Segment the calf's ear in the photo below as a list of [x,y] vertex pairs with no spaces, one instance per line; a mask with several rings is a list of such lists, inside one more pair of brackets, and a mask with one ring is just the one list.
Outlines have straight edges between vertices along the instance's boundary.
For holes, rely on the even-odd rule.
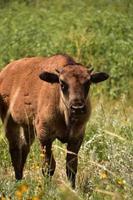
[[91,76],[91,82],[94,83],[98,83],[106,80],[110,77],[109,76],[107,73],[103,72],[95,72],[97,73],[92,73]]
[[59,79],[58,75],[54,74],[55,73],[45,72],[46,71],[42,72],[39,76],[40,79],[49,83],[53,83],[51,84],[55,83],[59,83]]

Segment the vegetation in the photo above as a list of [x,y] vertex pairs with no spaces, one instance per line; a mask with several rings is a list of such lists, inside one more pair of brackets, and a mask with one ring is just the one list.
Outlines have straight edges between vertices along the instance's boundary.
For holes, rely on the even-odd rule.
[[98,0],[70,0],[65,1],[53,0],[0,0],[0,66],[3,67],[9,62],[13,60],[28,56],[38,56],[36,55],[46,56],[59,53],[66,53],[72,56],[78,61],[86,65],[92,64],[96,70],[106,70],[110,75],[109,81],[98,86],[91,87],[91,93],[93,105],[93,110],[91,119],[88,123],[86,131],[86,136],[80,152],[79,166],[77,180],[77,191],[72,191],[66,179],[65,170],[65,156],[66,150],[65,146],[56,141],[53,147],[57,163],[56,172],[51,182],[47,177],[43,177],[41,171],[41,163],[42,157],[37,140],[32,147],[25,169],[25,179],[19,182],[15,182],[12,166],[8,151],[8,144],[3,132],[3,128],[1,125],[0,142],[0,200],[10,199],[59,200],[80,200],[113,200],[131,200],[133,195],[133,173],[132,169],[133,163],[133,149],[132,145],[133,133],[133,109],[131,100],[132,96],[133,58],[133,0]]
[[[54,200],[65,200],[69,199],[76,200],[113,200],[111,199],[120,200],[131,200],[133,195],[133,189],[132,185],[133,177],[132,173],[133,155],[133,146],[132,148],[133,140],[133,123],[132,125],[133,117],[133,112],[131,112],[131,107],[126,108],[127,104],[124,98],[117,102],[113,102],[113,107],[108,104],[101,98],[98,104],[93,105],[93,113],[90,121],[87,126],[85,139],[79,154],[79,163],[77,181],[77,189],[74,193],[70,188],[66,178],[65,169],[65,159],[66,150],[65,145],[63,145],[56,140],[53,147],[57,165],[55,174],[51,182],[47,177],[43,177],[41,172],[42,156],[38,142],[34,143],[25,168],[25,178],[23,181],[16,183],[14,179],[14,174],[9,155],[7,142],[2,133],[0,139],[0,192],[7,197],[11,197],[14,199],[21,199],[21,194],[26,199],[35,199]],[[97,98],[96,102],[98,102]]]
[[53,1],[41,0],[24,0],[12,1],[6,0],[5,8],[4,5],[0,12],[0,66],[2,67],[7,63],[15,59],[27,56],[44,55],[49,55],[59,53],[67,53],[74,57],[79,61],[87,65],[90,63],[97,69],[107,70],[111,76],[110,81],[104,85],[111,97],[117,97],[122,93],[129,94],[129,89],[132,83],[131,81],[133,74],[132,66],[133,68],[133,25],[132,21],[133,17],[133,4],[131,0],[118,0],[114,1],[102,0],[97,1],[89,0],[73,0],[61,1],[57,0]]

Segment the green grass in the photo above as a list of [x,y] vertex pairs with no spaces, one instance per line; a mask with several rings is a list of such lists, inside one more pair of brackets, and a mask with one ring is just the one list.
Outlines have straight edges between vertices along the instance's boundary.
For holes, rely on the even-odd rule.
[[[13,1],[7,0],[7,4],[1,3],[0,16],[0,66],[2,67],[7,63],[15,59],[28,56],[34,56],[41,55],[46,56],[58,53],[67,53],[74,57],[77,61],[87,65],[90,63],[94,66],[95,70],[106,70],[110,75],[110,80],[103,86],[103,90],[107,91],[112,98],[120,97],[119,96],[124,93],[129,96],[131,85],[132,87],[133,65],[133,25],[132,21],[133,17],[133,0],[117,0],[113,1],[105,0],[66,0],[61,1],[59,0],[51,1],[43,0],[36,0],[32,1],[28,0],[17,0]],[[100,93],[97,89],[95,93]]]
[[93,98],[94,103],[92,116],[87,125],[86,136],[79,154],[79,162],[77,180],[77,188],[75,192],[70,189],[65,172],[65,159],[66,150],[65,145],[63,145],[57,141],[54,142],[53,149],[57,163],[56,172],[51,182],[48,178],[42,176],[41,169],[42,159],[39,144],[36,140],[29,155],[25,169],[25,177],[23,181],[16,183],[14,177],[14,173],[12,168],[8,150],[8,146],[5,137],[1,134],[0,145],[0,193],[3,193],[7,197],[12,197],[12,199],[16,199],[16,191],[21,191],[20,186],[28,186],[27,192],[23,193],[25,199],[31,199],[35,197],[46,200],[61,200],[73,199],[110,200],[116,199],[125,200],[131,200],[133,195],[133,189],[132,185],[133,179],[132,169],[133,161],[133,123],[132,125],[133,117],[133,110],[130,104],[127,108],[128,103],[124,98],[117,102],[107,102],[101,98],[100,100]]

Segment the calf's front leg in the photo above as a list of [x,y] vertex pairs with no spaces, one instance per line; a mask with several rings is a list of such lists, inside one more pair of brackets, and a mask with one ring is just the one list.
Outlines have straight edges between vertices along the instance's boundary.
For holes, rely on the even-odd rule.
[[67,149],[66,164],[66,171],[68,179],[71,183],[72,188],[74,189],[75,187],[75,183],[77,170],[78,162],[78,154],[80,147],[82,143],[82,139],[81,138],[78,140],[76,140],[68,142]]
[[49,138],[49,133],[48,135],[47,130],[49,130],[49,127],[48,129],[47,124],[42,121],[38,118],[37,117],[35,125],[36,127],[37,135],[41,145],[42,152],[44,156],[43,164],[42,169],[43,176],[44,175],[53,176],[55,170],[56,164],[53,154],[52,149],[52,144],[53,140]]

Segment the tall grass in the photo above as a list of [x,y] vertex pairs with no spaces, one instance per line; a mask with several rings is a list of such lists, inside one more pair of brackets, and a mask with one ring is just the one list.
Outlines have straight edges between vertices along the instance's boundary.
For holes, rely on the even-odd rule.
[[[65,200],[70,199],[81,199],[88,200],[86,199],[97,200],[120,199],[131,200],[133,193],[132,185],[133,181],[132,167],[133,161],[133,126],[132,122],[133,120],[132,107],[130,106],[126,108],[127,101],[122,99],[118,102],[113,102],[113,106],[110,106],[106,101],[101,98],[97,103],[93,105],[93,111],[91,119],[88,123],[86,131],[86,136],[79,154],[79,163],[77,179],[77,187],[76,192],[72,191],[67,180],[65,170],[65,161],[66,147],[56,140],[53,145],[53,149],[57,163],[56,171],[52,181],[42,176],[41,170],[42,158],[37,140],[32,147],[32,149],[28,158],[24,173],[26,178],[23,181],[16,183],[14,179],[14,175],[8,151],[8,146],[5,137],[1,134],[0,145],[0,193],[7,197],[18,198],[17,195],[20,194],[26,199],[35,199],[32,197],[36,197],[39,199],[52,199],[50,200],[59,199]],[[20,188],[27,187],[25,192]]]

